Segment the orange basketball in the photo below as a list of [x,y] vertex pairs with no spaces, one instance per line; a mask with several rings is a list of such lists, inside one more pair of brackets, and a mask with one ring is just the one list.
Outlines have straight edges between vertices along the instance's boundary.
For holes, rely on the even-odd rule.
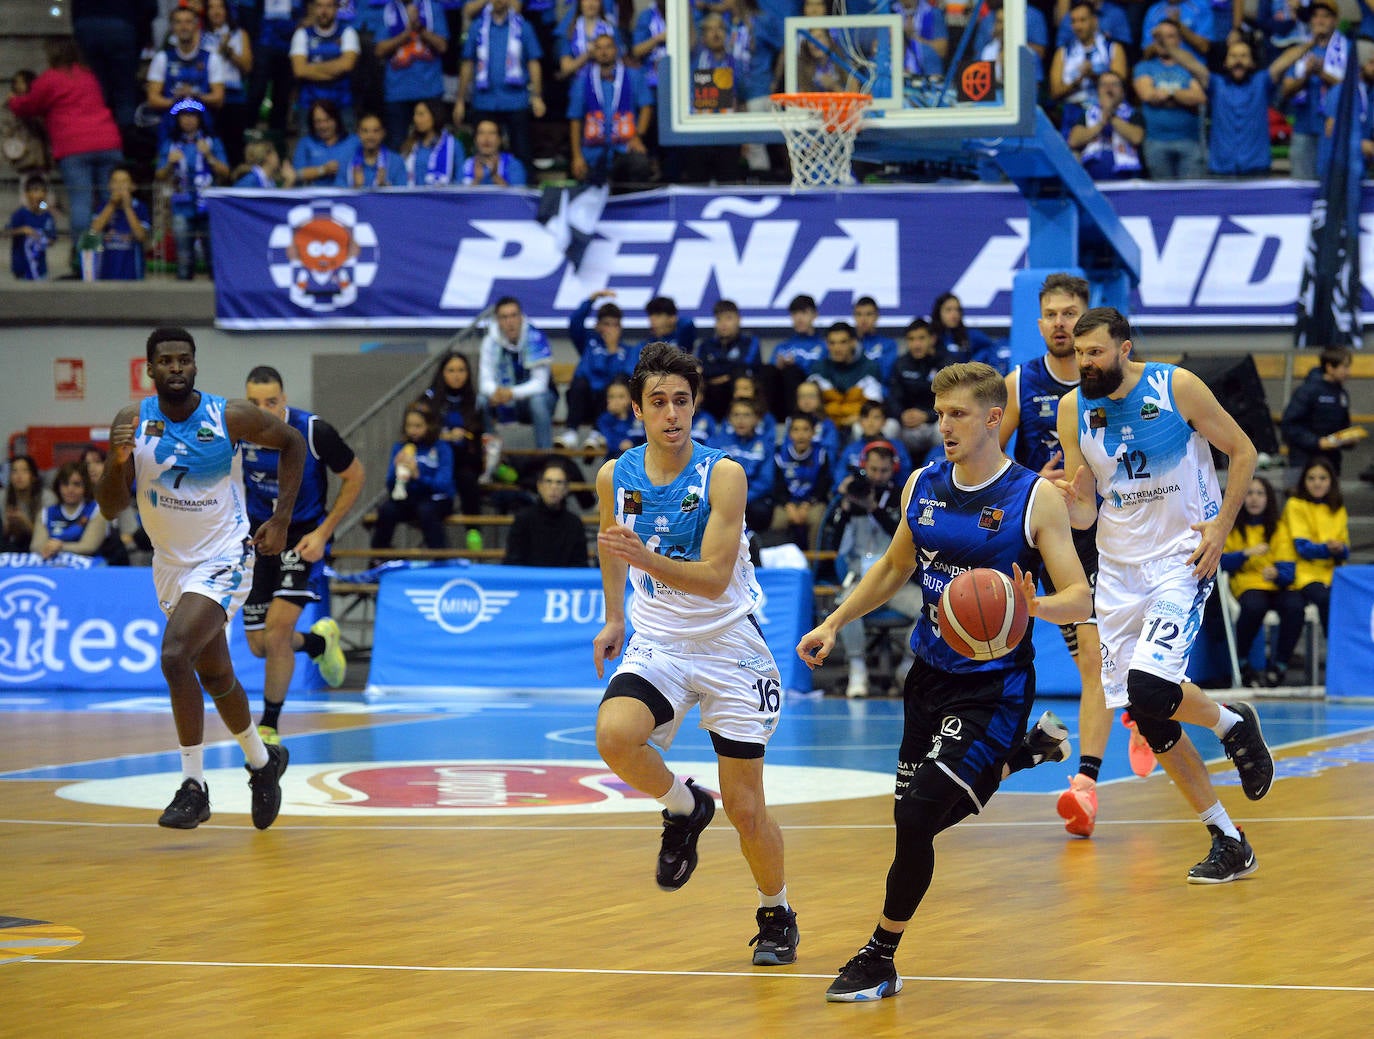
[[993,569],[979,568],[959,573],[947,585],[939,602],[939,624],[942,637],[958,653],[971,659],[985,661],[999,658],[1012,651],[1025,635],[1029,618],[1027,604],[1021,592],[1009,576]]

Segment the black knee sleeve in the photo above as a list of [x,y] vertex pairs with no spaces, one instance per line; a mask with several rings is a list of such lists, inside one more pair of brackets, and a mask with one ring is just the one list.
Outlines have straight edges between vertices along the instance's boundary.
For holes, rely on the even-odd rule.
[[1156,754],[1167,752],[1178,742],[1182,733],[1181,726],[1171,718],[1181,704],[1183,696],[1181,686],[1147,672],[1133,669],[1128,672],[1128,710],[1139,732]]

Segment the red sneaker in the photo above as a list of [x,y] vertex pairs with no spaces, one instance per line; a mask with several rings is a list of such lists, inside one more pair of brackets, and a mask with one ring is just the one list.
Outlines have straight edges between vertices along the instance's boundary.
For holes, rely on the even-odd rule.
[[1070,788],[1059,796],[1057,807],[1058,814],[1066,820],[1065,829],[1072,835],[1086,838],[1091,836],[1094,830],[1098,804],[1095,789],[1095,781],[1080,773],[1071,778]]

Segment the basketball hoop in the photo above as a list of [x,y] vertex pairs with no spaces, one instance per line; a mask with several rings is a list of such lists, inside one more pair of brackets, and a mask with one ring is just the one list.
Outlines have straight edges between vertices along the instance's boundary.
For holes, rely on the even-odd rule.
[[868,94],[837,92],[772,93],[773,114],[783,133],[791,162],[794,188],[846,185],[852,182],[851,164],[855,140],[862,114],[873,99]]

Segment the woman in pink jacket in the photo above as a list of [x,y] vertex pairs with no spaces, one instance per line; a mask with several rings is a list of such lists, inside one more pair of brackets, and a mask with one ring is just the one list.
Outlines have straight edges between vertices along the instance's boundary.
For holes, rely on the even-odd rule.
[[23,119],[44,118],[53,153],[68,192],[73,242],[73,272],[80,268],[74,243],[90,226],[94,209],[93,194],[97,187],[103,190],[115,166],[123,161],[122,142],[114,119],[103,99],[100,85],[91,70],[82,64],[73,38],[49,39],[44,45],[50,68],[35,78],[26,93],[12,95],[6,104],[15,115]]

